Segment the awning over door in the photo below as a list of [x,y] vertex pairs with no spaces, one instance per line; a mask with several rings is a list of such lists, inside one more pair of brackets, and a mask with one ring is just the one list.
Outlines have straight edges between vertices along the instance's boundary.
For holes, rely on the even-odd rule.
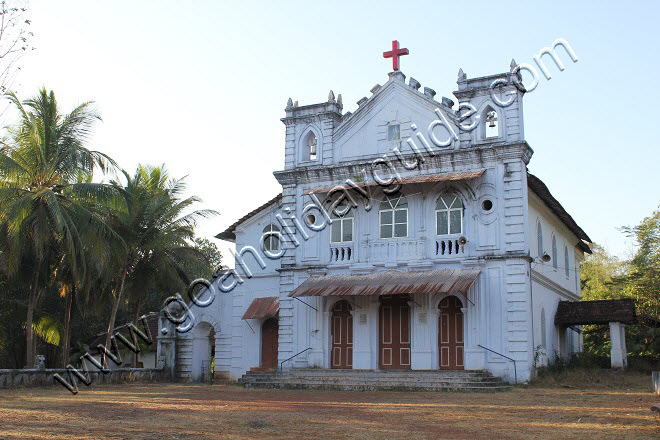
[[242,320],[263,318],[275,316],[279,310],[279,297],[264,297],[254,299],[243,316]]
[[459,292],[465,295],[481,271],[474,269],[441,269],[439,270],[411,271],[406,272],[394,271],[386,271],[363,274],[337,275],[314,277],[307,280],[291,293],[289,297],[312,296],[359,296],[408,294],[425,293],[446,293]]

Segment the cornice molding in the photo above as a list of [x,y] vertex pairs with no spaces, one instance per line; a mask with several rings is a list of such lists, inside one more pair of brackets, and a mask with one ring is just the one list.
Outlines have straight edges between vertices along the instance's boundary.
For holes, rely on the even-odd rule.
[[573,301],[579,301],[580,297],[574,293],[564,288],[558,284],[548,278],[544,275],[532,269],[532,281],[534,281],[556,293],[566,299]]
[[[468,171],[483,168],[485,162],[501,162],[513,160],[521,160],[527,165],[533,153],[527,142],[516,142],[514,143],[498,143],[460,148],[434,151],[434,157],[424,153],[424,161],[416,172],[421,175],[447,172]],[[377,159],[383,160],[383,155],[372,155],[359,160],[349,161],[331,165],[298,167],[293,169],[273,172],[273,174],[281,185],[292,185],[313,183],[319,185],[326,183],[344,183],[346,179],[355,179],[363,176],[363,170],[369,172],[373,162]],[[402,176],[412,174],[412,173],[399,164],[396,169]],[[402,155],[403,160],[408,162],[416,157],[414,153]],[[386,157],[395,164],[400,160],[393,155]],[[368,173],[367,179],[371,177]]]

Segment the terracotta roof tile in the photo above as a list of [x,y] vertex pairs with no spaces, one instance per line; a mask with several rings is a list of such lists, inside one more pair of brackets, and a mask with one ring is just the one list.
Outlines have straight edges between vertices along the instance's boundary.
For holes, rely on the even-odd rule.
[[232,242],[236,240],[235,232],[236,228],[242,223],[246,221],[256,215],[263,210],[267,208],[274,203],[281,201],[282,197],[282,192],[270,200],[244,216],[230,226],[224,231],[216,235],[215,237],[222,240],[232,241]]
[[566,301],[560,301],[557,310],[555,317],[555,324],[564,326],[577,325],[583,325],[606,324],[610,322],[617,322],[628,324],[637,322],[635,307],[635,303],[633,299],[627,298],[626,299],[612,300],[580,301],[576,302]]
[[528,186],[544,203],[580,241],[576,244],[582,251],[592,254],[591,250],[585,242],[592,243],[592,241],[586,233],[581,229],[570,215],[566,211],[560,203],[554,198],[545,184],[537,177],[528,172],[527,177]]

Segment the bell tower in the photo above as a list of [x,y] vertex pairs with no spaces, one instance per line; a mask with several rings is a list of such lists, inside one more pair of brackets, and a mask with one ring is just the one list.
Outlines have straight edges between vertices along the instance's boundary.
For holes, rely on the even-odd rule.
[[334,91],[330,90],[327,101],[322,103],[300,106],[289,97],[285,110],[286,116],[280,120],[286,125],[285,148],[285,170],[303,166],[310,166],[329,165],[333,163],[333,138],[334,128],[341,122],[343,105],[341,94],[335,99]]

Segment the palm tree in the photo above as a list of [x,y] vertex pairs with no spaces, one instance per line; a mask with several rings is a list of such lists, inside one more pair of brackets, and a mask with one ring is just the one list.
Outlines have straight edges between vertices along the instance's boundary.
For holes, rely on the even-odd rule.
[[135,307],[134,324],[136,323],[144,296],[160,289],[175,289],[186,286],[189,281],[184,267],[186,261],[195,260],[205,261],[205,256],[193,246],[194,228],[200,218],[207,218],[217,213],[211,210],[196,210],[188,212],[194,204],[201,200],[196,197],[181,198],[185,188],[184,180],[170,179],[164,166],[156,167],[139,165],[133,177],[124,172],[126,183],[125,187],[116,181],[112,182],[124,196],[127,209],[118,212],[112,220],[112,226],[126,246],[119,268],[116,287],[112,293],[113,304],[106,337],[105,348],[109,348],[118,308],[125,290]]
[[107,261],[110,257],[107,241],[115,235],[105,222],[99,207],[110,204],[117,194],[117,188],[103,183],[80,182],[80,175],[91,176],[96,168],[104,172],[115,168],[115,162],[105,154],[85,148],[93,126],[100,118],[87,101],[65,115],[60,113],[54,93],[43,88],[35,97],[21,102],[14,93],[8,94],[8,98],[18,111],[19,121],[8,129],[8,135],[2,142],[0,149],[0,224],[4,225],[8,271],[15,274],[20,268],[23,254],[29,253],[34,255],[26,322],[26,364],[29,369],[34,365],[32,332],[34,311],[48,281],[47,277],[50,267],[58,259],[53,250],[62,250],[71,271],[84,273],[88,254],[99,261]]

